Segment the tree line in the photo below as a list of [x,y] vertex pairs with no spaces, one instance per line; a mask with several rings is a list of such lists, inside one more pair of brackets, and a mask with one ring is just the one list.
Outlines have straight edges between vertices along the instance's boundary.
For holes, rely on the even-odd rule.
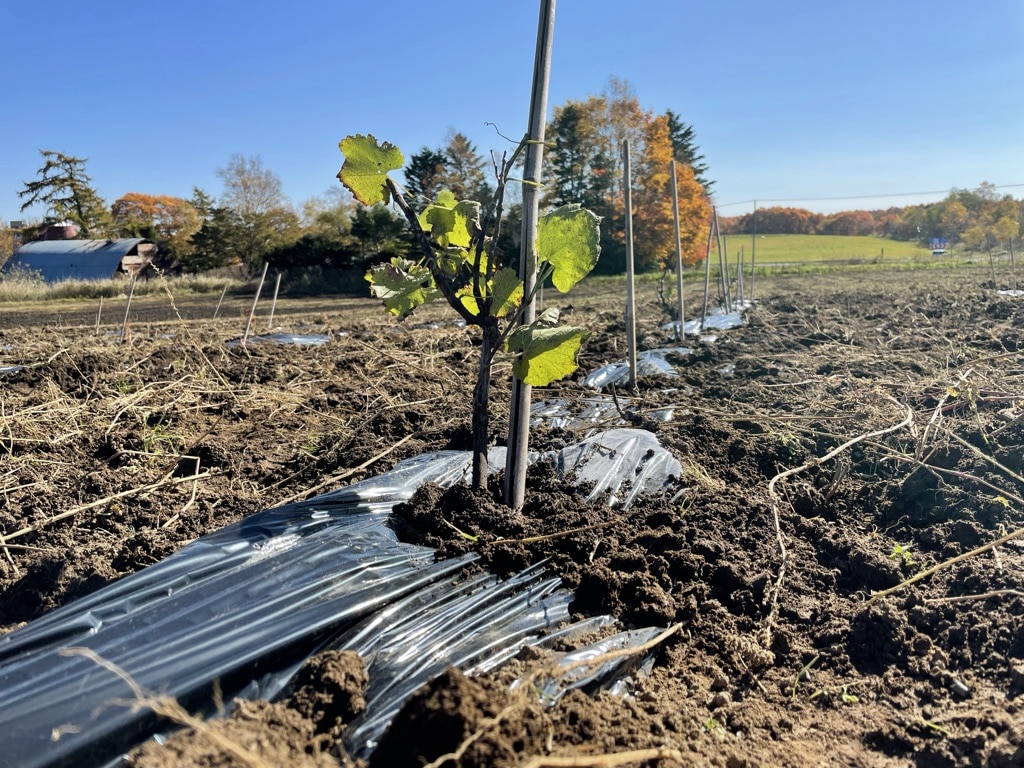
[[896,240],[918,242],[926,247],[934,240],[945,240],[950,245],[961,244],[969,250],[977,251],[1016,240],[1024,233],[1024,200],[1017,200],[1009,195],[1001,195],[994,185],[984,182],[972,190],[954,188],[946,198],[940,202],[874,210],[857,210],[826,214],[815,213],[805,209],[789,207],[768,207],[738,216],[720,218],[720,227],[724,234],[796,234],[872,235]]
[[[42,221],[19,233],[23,243],[35,239],[52,223],[71,222],[83,238],[144,237],[159,243],[161,269],[195,272],[235,265],[256,273],[265,261],[276,270],[327,272],[364,269],[377,262],[416,254],[403,220],[390,208],[356,206],[341,187],[295,206],[284,195],[280,179],[257,158],[235,155],[216,173],[224,188],[217,198],[196,187],[190,198],[129,192],[108,206],[95,190],[87,170],[87,159],[51,150],[39,150],[44,163],[18,193],[23,200],[22,211],[39,204],[46,209]],[[600,272],[622,272],[625,260],[621,140],[629,138],[631,146],[635,251],[638,270],[661,268],[674,262],[675,247],[669,162],[676,159],[683,256],[690,265],[704,259],[710,214],[708,167],[697,146],[694,128],[670,110],[658,115],[643,108],[628,82],[612,77],[602,93],[556,106],[547,134],[544,206],[580,203],[602,217]],[[423,147],[406,162],[405,183],[408,199],[421,210],[447,188],[459,199],[475,200],[486,206],[492,202],[495,156],[484,156],[465,135],[452,129],[439,147]],[[521,208],[515,199],[506,201],[502,240],[494,245],[495,254],[510,264],[518,257]]]

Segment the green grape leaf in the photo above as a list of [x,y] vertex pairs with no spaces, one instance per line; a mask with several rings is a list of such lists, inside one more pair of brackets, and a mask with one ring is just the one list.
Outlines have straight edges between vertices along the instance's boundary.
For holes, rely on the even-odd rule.
[[404,156],[399,148],[388,142],[381,144],[371,135],[353,135],[345,138],[338,145],[346,158],[337,176],[343,185],[348,188],[359,202],[368,205],[390,201],[390,194],[386,182],[388,171],[399,169],[404,165]]
[[435,259],[438,270],[445,276],[453,280],[469,259],[469,252],[461,248],[448,248],[445,251],[435,254]]
[[434,202],[427,206],[419,216],[419,223],[442,248],[452,246],[466,248],[470,246],[474,232],[479,231],[480,204],[474,201],[458,201],[453,193],[444,189]]
[[538,262],[548,262],[553,267],[552,282],[560,292],[567,292],[592,270],[597,262],[600,251],[600,217],[576,204],[569,204],[553,210],[540,219],[538,226],[537,247]]
[[[490,314],[495,317],[504,317],[517,308],[521,302],[524,294],[523,283],[518,278],[516,271],[510,268],[502,268],[484,288],[485,295],[492,298]],[[471,283],[458,290],[457,294],[463,306],[473,314],[479,316],[481,312],[477,300],[474,296]]]
[[390,263],[380,264],[373,267],[366,273],[365,278],[371,285],[371,293],[382,300],[386,310],[400,319],[407,317],[416,307],[430,302],[443,295],[435,286],[428,268],[412,261],[394,257]]
[[510,336],[506,344],[506,350],[516,355],[513,365],[513,374],[523,382],[535,386],[543,386],[569,375],[577,369],[577,356],[582,342],[588,333],[586,329],[572,326],[556,326],[558,310],[547,310],[530,325],[519,328]]
[[506,267],[499,270],[494,276],[491,287],[493,299],[492,314],[497,317],[504,317],[518,308],[522,301],[524,294],[524,284],[518,277],[516,270]]

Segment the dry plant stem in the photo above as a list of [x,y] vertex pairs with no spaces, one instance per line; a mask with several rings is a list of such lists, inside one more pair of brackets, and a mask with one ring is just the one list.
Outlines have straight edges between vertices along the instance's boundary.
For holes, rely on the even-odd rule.
[[1010,541],[1024,536],[1024,528],[1020,528],[989,543],[976,548],[968,552],[949,559],[921,572],[893,587],[873,594],[867,602],[868,606],[879,599],[895,593],[945,568],[994,548],[1002,545]]
[[660,645],[683,629],[683,623],[678,623],[669,627],[654,638],[640,645],[609,652],[587,659],[581,659],[566,665],[557,666],[556,671],[561,674],[580,668],[604,663],[645,653]]
[[1023,498],[988,481],[983,478],[957,470],[932,465],[927,463],[926,459],[917,459],[912,456],[900,453],[885,445],[869,441],[869,445],[884,452],[892,459],[911,463],[936,475],[942,474],[951,476],[958,479],[970,481],[986,487],[1009,500],[1024,507],[1024,498]]
[[765,648],[770,647],[773,626],[778,614],[778,605],[789,557],[781,524],[780,500],[775,488],[779,481],[809,469],[830,460],[858,443],[903,429],[913,424],[914,414],[912,409],[887,396],[886,399],[901,407],[906,409],[906,415],[902,421],[895,425],[871,432],[862,434],[847,441],[823,456],[799,466],[777,474],[769,481],[768,488],[771,501],[773,521],[781,560],[777,577],[771,589],[768,612],[760,639]]
[[533,757],[522,768],[610,768],[632,763],[641,763],[653,760],[672,760],[681,765],[688,764],[679,750],[661,747],[595,755]]
[[202,720],[190,714],[173,697],[157,695],[145,690],[120,666],[100,656],[89,648],[73,646],[57,651],[64,656],[81,656],[108,670],[122,680],[132,691],[135,701],[116,702],[135,709],[147,708],[181,726],[189,727],[218,747],[231,754],[245,765],[255,768],[275,768],[260,756],[241,745],[225,737],[210,727]]
[[[607,662],[644,653],[656,647],[681,630],[683,624],[679,623],[670,627],[651,640],[639,646],[609,652],[587,659],[578,660],[567,665],[551,665],[537,669],[525,679],[519,687],[520,691],[528,690],[533,682],[542,676],[561,676],[577,668],[603,664]],[[478,729],[463,741],[455,751],[440,756],[423,768],[439,768],[449,762],[456,763],[473,744],[514,713],[522,702],[515,701],[506,707],[493,718],[485,718]],[[617,765],[622,763],[606,763],[610,765]]]
[[[181,326],[194,349],[221,384],[230,391],[230,384],[223,376],[209,358],[192,334],[188,325],[182,317],[176,305],[173,294],[163,274],[164,273],[160,273],[161,282],[169,301],[171,307]],[[221,295],[221,302],[227,289],[226,285]],[[219,312],[220,302],[218,302],[217,308]]]
[[550,534],[514,539],[499,539],[483,543],[492,545],[501,544],[532,544],[555,539],[570,535],[587,532],[603,528],[621,522],[621,518],[615,518],[602,522],[556,532]]
[[427,374],[432,378],[437,374],[432,371],[400,358],[378,347],[373,346],[353,337],[348,337],[347,340],[374,352],[377,355],[388,358],[403,366],[416,369]]
[[1006,467],[1002,464],[992,457],[987,455],[964,439],[951,431],[945,430],[949,437],[963,446],[980,458],[997,468],[1012,479],[1024,485],[1024,477]]
[[977,600],[984,600],[996,597],[1009,596],[1024,597],[1024,592],[1012,589],[1002,589],[987,592],[960,596],[940,598],[927,598],[923,601],[927,604],[937,604],[963,602],[967,602]]
[[6,535],[0,535],[0,546],[4,546],[10,541],[37,530],[42,527],[67,518],[88,510],[105,505],[116,500],[139,494],[143,494],[159,488],[171,486],[187,482],[193,482],[211,476],[209,471],[202,474],[184,477],[173,478],[152,484],[131,489],[76,507],[54,516],[48,518],[34,525],[28,526]]
[[314,493],[331,484],[339,482],[367,468],[393,452],[402,445],[418,435],[418,433],[410,433],[397,442],[356,467],[350,469],[326,479],[317,485],[290,496],[277,503],[282,505],[294,502]]

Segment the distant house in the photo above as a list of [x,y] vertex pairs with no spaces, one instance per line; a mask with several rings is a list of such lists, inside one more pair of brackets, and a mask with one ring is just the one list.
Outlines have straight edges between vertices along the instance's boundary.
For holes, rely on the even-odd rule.
[[18,248],[4,267],[4,271],[23,269],[40,274],[48,284],[72,279],[83,280],[109,279],[118,276],[128,276],[137,275],[149,264],[156,253],[158,247],[152,241],[140,238],[102,240],[41,240],[28,243]]

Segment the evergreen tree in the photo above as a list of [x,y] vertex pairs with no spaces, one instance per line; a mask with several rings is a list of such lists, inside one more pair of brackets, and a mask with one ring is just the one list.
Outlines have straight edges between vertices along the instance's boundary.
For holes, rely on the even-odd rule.
[[55,223],[68,221],[78,226],[81,236],[85,238],[103,237],[110,230],[111,218],[104,201],[91,186],[91,179],[84,169],[87,159],[75,157],[51,150],[39,150],[45,161],[43,166],[37,171],[38,179],[24,183],[24,188],[17,193],[20,198],[29,198],[21,207],[22,212],[36,203],[45,204],[47,211],[43,223]]
[[669,136],[673,146],[673,156],[678,162],[687,164],[692,168],[696,179],[709,194],[714,182],[707,179],[706,174],[708,167],[695,142],[695,132],[692,126],[683,122],[678,115],[670,110],[666,110],[665,115],[668,121]]
[[443,152],[444,187],[452,191],[458,200],[473,200],[486,207],[490,204],[494,195],[494,190],[487,180],[487,161],[480,155],[475,146],[464,134],[449,132]]
[[429,201],[433,201],[444,186],[444,181],[446,176],[445,157],[440,151],[424,147],[420,151],[410,157],[409,161],[404,170],[405,184],[408,199],[417,203],[418,207]]
[[244,237],[243,226],[240,215],[231,208],[215,206],[206,209],[204,220],[198,232],[192,236],[188,252],[182,255],[180,260],[184,269],[190,272],[198,272],[242,263],[244,249]]

